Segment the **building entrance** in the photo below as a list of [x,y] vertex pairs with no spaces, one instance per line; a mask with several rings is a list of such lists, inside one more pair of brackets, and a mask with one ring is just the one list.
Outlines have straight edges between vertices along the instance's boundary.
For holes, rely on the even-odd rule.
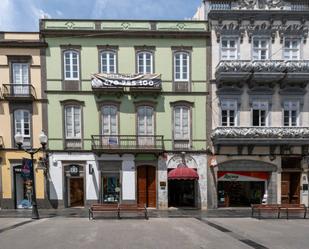
[[196,198],[195,200],[196,193],[195,188],[196,190],[196,180],[169,180],[168,183],[168,202],[170,207],[196,207]]
[[151,207],[155,208],[156,206],[156,168],[152,166],[139,166],[137,169],[137,198],[138,204],[142,205],[146,205],[146,207]]
[[84,179],[81,177],[73,177],[68,179],[69,189],[69,206],[72,207],[84,206]]

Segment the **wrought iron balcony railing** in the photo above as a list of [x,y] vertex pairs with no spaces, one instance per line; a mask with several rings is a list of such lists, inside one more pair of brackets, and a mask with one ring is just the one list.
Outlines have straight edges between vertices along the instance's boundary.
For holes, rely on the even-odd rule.
[[34,86],[30,84],[4,84],[3,87],[3,97],[5,98],[24,99],[36,99],[36,92]]
[[309,144],[309,127],[217,127],[212,133],[211,137],[215,145],[271,145],[275,144],[282,145],[286,144],[293,145],[302,145]]
[[130,135],[92,135],[92,149],[95,151],[107,153],[120,153],[129,152],[144,153],[159,152],[164,150],[163,136],[153,135],[144,136]]

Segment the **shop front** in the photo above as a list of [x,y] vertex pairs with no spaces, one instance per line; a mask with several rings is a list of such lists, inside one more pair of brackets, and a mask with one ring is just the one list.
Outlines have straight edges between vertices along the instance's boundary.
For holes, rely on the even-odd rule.
[[267,182],[269,178],[269,172],[238,172],[218,171],[218,207],[246,207],[252,204],[261,204],[263,200],[263,197],[267,196]]

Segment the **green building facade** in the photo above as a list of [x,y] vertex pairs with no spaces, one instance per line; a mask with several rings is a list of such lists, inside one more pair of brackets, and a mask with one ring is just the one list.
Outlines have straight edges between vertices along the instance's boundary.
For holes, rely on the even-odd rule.
[[41,36],[48,45],[46,52],[46,74],[48,106],[48,130],[50,155],[49,178],[49,197],[55,207],[86,206],[95,202],[113,202],[136,203],[155,208],[164,209],[170,206],[189,206],[206,209],[207,203],[206,110],[209,37],[206,22],[190,21],[130,21],[82,20],[57,20],[48,19],[40,21]]

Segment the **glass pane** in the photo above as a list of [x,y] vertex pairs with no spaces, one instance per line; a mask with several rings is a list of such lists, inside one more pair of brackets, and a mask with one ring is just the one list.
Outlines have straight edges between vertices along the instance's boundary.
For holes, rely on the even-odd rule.
[[253,110],[253,126],[259,126],[260,125],[259,122],[259,110]]

